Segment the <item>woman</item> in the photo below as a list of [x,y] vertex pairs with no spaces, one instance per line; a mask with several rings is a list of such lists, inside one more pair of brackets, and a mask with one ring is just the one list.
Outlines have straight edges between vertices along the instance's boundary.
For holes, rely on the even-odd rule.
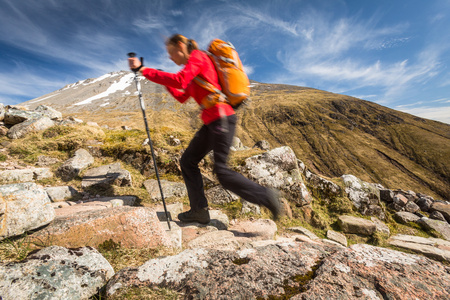
[[[198,164],[212,149],[214,153],[214,169],[219,181],[224,188],[231,191],[247,201],[267,207],[273,215],[276,220],[280,212],[280,204],[277,191],[263,187],[248,179],[242,175],[229,169],[227,165],[228,156],[236,125],[236,116],[233,109],[229,104],[221,102],[209,108],[203,109],[201,113],[201,118],[204,124],[194,137],[181,158],[181,170],[187,189],[191,209],[178,215],[179,220],[183,222],[198,222],[204,224],[210,223],[210,217],[208,209],[208,204],[204,191],[202,178]],[[194,78],[198,75],[221,90],[217,74],[212,61],[207,54],[199,50],[196,42],[176,33],[166,41],[166,48],[171,60],[178,65],[184,65],[184,68],[177,73],[169,73],[143,66],[137,57],[129,58],[130,69],[136,72],[140,72],[148,79],[154,82],[165,86],[175,99],[182,103],[192,96],[200,106],[203,99],[211,93],[195,83]]]

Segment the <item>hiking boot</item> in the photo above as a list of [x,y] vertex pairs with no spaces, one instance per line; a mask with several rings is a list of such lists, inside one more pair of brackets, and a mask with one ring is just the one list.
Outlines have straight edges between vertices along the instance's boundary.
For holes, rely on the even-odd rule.
[[183,213],[178,214],[178,219],[182,222],[197,222],[203,224],[208,224],[210,221],[210,217],[209,212],[207,207],[200,209],[196,210],[192,210],[192,209]]
[[281,203],[279,197],[280,199],[280,193],[278,190],[269,188],[268,191],[267,195],[267,199],[264,204],[271,212],[273,216],[274,221],[278,220],[281,213]]

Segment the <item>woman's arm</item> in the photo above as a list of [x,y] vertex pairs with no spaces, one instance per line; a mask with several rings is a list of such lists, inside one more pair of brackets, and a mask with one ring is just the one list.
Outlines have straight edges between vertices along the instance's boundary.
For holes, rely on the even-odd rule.
[[185,89],[191,82],[201,71],[205,63],[204,59],[210,59],[207,57],[202,57],[200,51],[196,50],[192,52],[188,62],[183,69],[176,73],[170,73],[150,68],[146,68],[144,67],[140,70],[145,77],[153,82],[177,89]]
[[187,101],[189,98],[191,96],[183,91],[170,87],[166,86],[166,88],[171,95],[178,101],[181,103],[183,103]]

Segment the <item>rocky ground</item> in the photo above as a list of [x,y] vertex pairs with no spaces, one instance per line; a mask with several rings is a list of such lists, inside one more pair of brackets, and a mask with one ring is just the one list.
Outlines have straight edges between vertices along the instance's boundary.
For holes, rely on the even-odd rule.
[[[188,208],[185,204],[186,191],[183,183],[167,180],[161,181],[171,221],[167,222],[157,181],[149,179],[142,183],[152,203],[140,203],[137,195],[104,196],[84,192],[93,187],[104,188],[133,186],[133,176],[119,161],[94,167],[98,152],[89,147],[80,147],[68,160],[60,161],[50,157],[40,157],[36,167],[11,159],[2,162],[0,174],[0,236],[3,246],[19,241],[30,249],[23,260],[11,259],[0,263],[0,298],[5,299],[81,299],[98,298],[125,299],[130,291],[142,290],[171,291],[163,297],[158,293],[155,299],[448,299],[450,295],[450,203],[411,191],[389,190],[378,184],[365,182],[350,174],[336,179],[325,178],[308,170],[289,147],[272,148],[262,141],[265,150],[260,154],[246,158],[240,170],[255,182],[282,190],[283,218],[277,222],[268,219],[265,212],[223,189],[212,177],[205,177],[212,221],[208,225],[180,223],[176,215]],[[102,255],[104,248],[116,249],[168,249],[165,255],[147,259],[139,263],[114,269],[115,257]],[[11,140],[44,129],[36,127],[35,116],[29,122],[22,120],[19,124],[25,133],[9,129],[5,132]],[[68,180],[80,178],[79,188],[68,185],[51,186],[39,184],[53,178]],[[230,215],[228,206],[239,206],[239,213]],[[239,151],[245,147],[236,141],[232,150]],[[53,122],[68,122],[55,117],[46,117]],[[327,207],[331,215],[319,214]],[[7,154],[8,147],[3,145],[1,150]],[[7,120],[14,119],[6,112]],[[305,226],[298,226],[300,218]],[[22,111],[13,114],[27,115]],[[47,164],[58,167],[52,169]]]

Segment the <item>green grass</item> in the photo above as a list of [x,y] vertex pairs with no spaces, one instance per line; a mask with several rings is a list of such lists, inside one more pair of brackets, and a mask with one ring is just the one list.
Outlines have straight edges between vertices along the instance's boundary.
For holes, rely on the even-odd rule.
[[176,250],[169,248],[162,247],[137,249],[127,248],[122,247],[120,243],[117,243],[111,240],[109,240],[104,242],[98,246],[98,250],[108,261],[116,272],[126,267],[137,267],[149,260],[155,258],[162,256],[166,256],[178,254]]
[[36,249],[30,242],[26,234],[23,234],[19,236],[6,238],[0,241],[0,261],[5,262],[13,262],[20,261],[26,258],[30,253]]

